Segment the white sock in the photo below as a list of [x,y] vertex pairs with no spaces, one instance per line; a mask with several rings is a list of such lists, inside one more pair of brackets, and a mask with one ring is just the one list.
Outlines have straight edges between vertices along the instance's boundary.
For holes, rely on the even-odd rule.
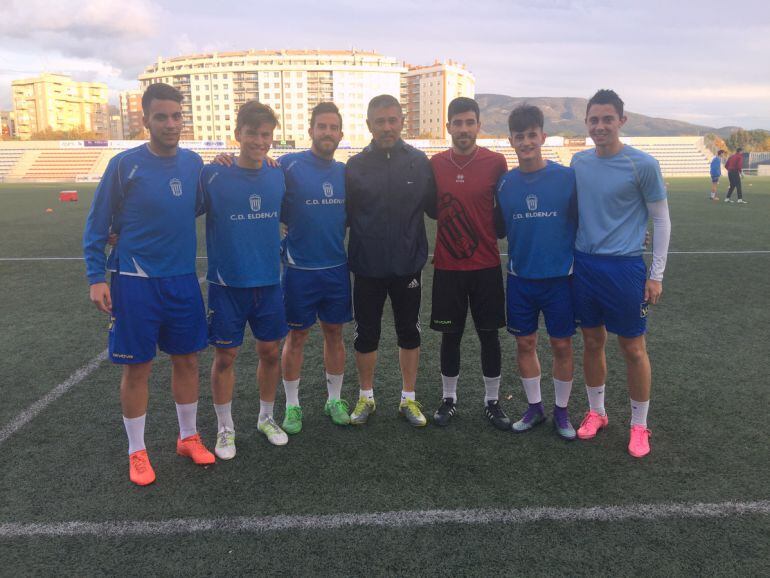
[[520,378],[529,404],[534,404],[542,402],[541,391],[541,376],[539,375],[531,378]]
[[369,400],[374,400],[374,398],[373,389],[360,389],[360,397]]
[[453,377],[445,376],[442,372],[441,376],[442,382],[442,390],[443,388],[442,398],[452,398],[455,404],[457,402],[457,386],[459,375]]
[[197,433],[197,424],[196,422],[198,401],[186,404],[176,404],[176,408],[179,426],[179,434],[181,439],[184,439]]
[[414,401],[415,399],[415,392],[413,391],[407,392],[409,391],[402,390],[401,395],[401,402],[403,402],[407,400],[408,399]]
[[129,446],[128,451],[129,455],[137,451],[146,449],[144,437],[146,414],[143,415],[136,418],[129,418],[123,417],[124,426],[128,437]]
[[647,425],[647,415],[649,407],[649,401],[641,402],[630,399],[632,413],[631,416],[631,426],[640,425],[646,427]]
[[566,408],[568,405],[573,383],[574,380],[564,381],[553,378],[555,397],[555,405],[562,408]]
[[499,398],[499,393],[501,376],[493,377],[489,377],[483,376],[485,387],[485,395],[484,402],[485,404],[491,401],[497,401]]
[[231,412],[232,406],[232,401],[224,404],[214,404],[214,408],[216,413],[218,425],[218,431],[221,431],[226,428],[234,432],[234,425]]
[[604,404],[605,384],[595,387],[586,386],[586,390],[590,409],[598,413],[602,416],[606,414]]
[[326,381],[328,397],[329,400],[341,399],[341,391],[343,383],[344,374],[334,375],[327,372],[326,375]]
[[258,420],[258,424],[262,423],[269,418],[273,417],[274,402],[267,402],[260,399],[260,412]]
[[300,379],[292,380],[287,380],[283,379],[283,384],[285,392],[286,401],[286,405],[299,406],[298,391]]

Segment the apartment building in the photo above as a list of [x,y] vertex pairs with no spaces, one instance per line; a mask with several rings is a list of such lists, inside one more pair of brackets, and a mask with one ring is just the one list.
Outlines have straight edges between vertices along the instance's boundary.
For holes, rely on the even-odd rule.
[[154,82],[165,82],[178,88],[184,96],[183,109],[186,127],[182,138],[198,140],[232,140],[238,107],[248,100],[256,99],[274,108],[280,124],[275,131],[275,140],[302,146],[309,144],[308,129],[311,110],[319,102],[333,100],[342,113],[345,140],[353,146],[361,146],[371,139],[365,123],[367,102],[374,96],[385,93],[401,97],[402,76],[408,71],[397,59],[372,52],[357,51],[267,50],[249,50],[183,56],[172,58],[160,58],[138,77],[142,90]]
[[454,98],[463,96],[471,98],[475,97],[475,78],[464,65],[449,60],[444,62],[436,62],[427,66],[410,66],[405,75],[406,82],[405,93],[406,112],[405,131],[408,138],[420,138],[443,139],[449,138],[446,128],[447,119],[446,114],[448,105]]
[[103,83],[81,82],[74,81],[67,75],[44,73],[36,77],[12,81],[12,100],[17,136],[22,139],[30,139],[36,133],[47,130],[58,131],[82,130],[93,133],[100,138],[108,138],[110,130],[107,86]]

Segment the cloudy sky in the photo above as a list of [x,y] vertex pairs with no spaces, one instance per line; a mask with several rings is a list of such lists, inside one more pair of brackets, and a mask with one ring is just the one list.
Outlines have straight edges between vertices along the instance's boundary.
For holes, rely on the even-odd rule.
[[413,64],[427,64],[438,58],[465,62],[476,77],[476,91],[522,96],[588,96],[598,88],[615,88],[634,112],[720,127],[727,125],[770,129],[770,3],[765,0],[718,1],[658,0],[491,0],[427,2],[396,0],[372,2],[349,0],[262,2],[200,2],[196,0],[0,0],[0,109],[10,108],[10,81],[44,71],[65,72],[81,80],[103,80],[113,91],[137,87],[136,75],[158,57],[219,50],[295,48],[374,50]]

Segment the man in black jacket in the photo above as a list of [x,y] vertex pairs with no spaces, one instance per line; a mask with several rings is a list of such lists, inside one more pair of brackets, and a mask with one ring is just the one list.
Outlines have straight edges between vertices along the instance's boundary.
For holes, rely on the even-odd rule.
[[367,114],[367,125],[373,137],[372,143],[348,161],[346,172],[346,205],[350,230],[348,250],[349,266],[354,275],[353,297],[355,326],[354,345],[360,385],[360,398],[351,415],[351,424],[362,425],[375,410],[373,385],[384,303],[390,297],[395,321],[403,386],[399,411],[411,425],[419,427],[427,423],[414,393],[420,350],[420,331],[421,271],[427,260],[428,248],[423,213],[435,211],[435,186],[431,167],[425,154],[405,143],[400,137],[404,119],[400,103],[392,95],[379,95],[369,102]]

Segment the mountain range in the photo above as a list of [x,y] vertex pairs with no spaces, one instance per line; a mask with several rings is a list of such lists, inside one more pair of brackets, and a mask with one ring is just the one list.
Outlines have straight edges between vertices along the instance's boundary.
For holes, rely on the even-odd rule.
[[[476,94],[475,98],[480,105],[482,128],[481,132],[483,136],[508,136],[507,118],[511,110],[524,102],[537,106],[543,111],[545,119],[544,132],[549,135],[586,136],[586,130],[584,122],[587,103],[587,99],[567,97],[517,97],[495,94]],[[669,119],[652,117],[626,111],[628,119],[622,130],[622,136],[674,136],[715,134],[725,139],[741,128],[732,126],[716,128]]]

